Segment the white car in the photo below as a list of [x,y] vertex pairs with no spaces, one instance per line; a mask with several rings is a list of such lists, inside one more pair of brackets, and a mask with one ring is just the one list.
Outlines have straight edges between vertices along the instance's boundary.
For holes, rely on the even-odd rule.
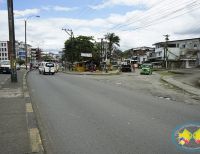
[[39,66],[39,74],[45,74],[43,75],[47,74],[51,74],[54,75],[56,70],[55,69],[55,64],[52,62],[41,62]]
[[3,60],[5,61],[1,61],[0,64],[0,73],[11,73],[11,69],[10,60]]

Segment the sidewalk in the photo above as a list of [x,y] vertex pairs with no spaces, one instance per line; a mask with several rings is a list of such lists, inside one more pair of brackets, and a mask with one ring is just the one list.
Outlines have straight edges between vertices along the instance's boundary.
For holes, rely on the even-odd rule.
[[0,142],[0,153],[3,154],[24,154],[30,152],[27,124],[25,108],[25,101],[23,97],[22,85],[23,81],[22,82],[24,72],[18,72],[18,82],[16,83],[11,83],[10,80],[10,76],[8,79],[0,88],[0,137],[1,135]]
[[[162,80],[168,83],[173,85],[174,86],[179,88],[191,94],[198,96],[200,96],[200,89],[197,88],[191,85],[187,84],[186,84],[182,81],[185,81],[178,78],[176,78],[172,76],[164,76],[160,78],[162,79]],[[174,73],[185,74],[183,73],[185,72],[179,70],[176,72]],[[187,74],[188,74],[188,72],[184,73]],[[170,71],[172,74],[174,71],[173,72]],[[191,74],[190,74],[191,76],[193,75]]]
[[[24,98],[24,82],[25,84],[24,76],[27,72],[25,70],[21,70],[17,72],[18,74],[18,82],[16,83],[11,83],[10,79],[10,75],[5,76],[1,74],[0,75],[0,76],[5,79],[1,79],[5,81],[0,87],[0,142],[0,154],[28,154],[35,153],[39,154],[38,150],[33,149],[33,145],[34,146],[38,144],[33,142],[34,138],[37,134],[33,134],[31,130],[32,130],[30,126],[34,126],[37,125],[35,118],[32,114],[35,114],[33,113],[29,114],[27,109],[31,110],[30,109],[30,108],[31,107],[27,108],[27,101],[29,101],[29,99],[25,96]],[[31,135],[33,136],[31,139]]]

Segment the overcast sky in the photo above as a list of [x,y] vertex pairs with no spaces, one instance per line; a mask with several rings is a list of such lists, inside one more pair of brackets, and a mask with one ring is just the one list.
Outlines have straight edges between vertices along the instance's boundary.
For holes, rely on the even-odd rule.
[[[44,49],[59,50],[63,48],[65,40],[69,38],[69,37],[61,28],[72,29],[75,36],[82,35],[94,36],[96,39],[102,37],[109,32],[113,32],[120,37],[120,48],[123,50],[129,49],[134,47],[147,46],[151,47],[154,43],[159,42],[164,40],[163,35],[168,34],[170,35],[170,40],[200,37],[200,0],[14,0],[15,26],[16,40],[24,41],[24,19],[28,18],[27,25],[27,41],[34,46],[38,46]],[[0,0],[0,40],[8,40],[7,0]],[[40,15],[41,18],[29,17],[34,15]]]

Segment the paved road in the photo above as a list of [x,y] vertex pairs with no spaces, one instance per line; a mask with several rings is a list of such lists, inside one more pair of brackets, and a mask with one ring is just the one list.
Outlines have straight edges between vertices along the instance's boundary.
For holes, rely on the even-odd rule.
[[171,140],[171,133],[176,126],[189,122],[200,121],[200,116],[199,112],[200,106],[197,104],[187,104],[180,102],[163,99],[161,99],[152,95],[147,95],[141,91],[137,91],[95,80],[81,76],[68,75],[59,73],[54,76],[44,75],[39,75],[38,72],[31,72],[28,77],[28,81],[32,100],[36,105],[42,122],[42,132],[46,135],[44,139],[47,146],[47,153],[72,154],[144,154],[159,154],[164,153],[169,154],[185,153],[178,150]]

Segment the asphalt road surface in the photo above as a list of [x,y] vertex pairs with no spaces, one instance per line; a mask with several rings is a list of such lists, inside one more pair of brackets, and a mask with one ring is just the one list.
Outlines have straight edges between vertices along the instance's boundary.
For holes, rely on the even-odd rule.
[[200,118],[200,108],[199,104],[186,104],[181,102],[161,99],[152,95],[148,95],[140,91],[136,91],[117,86],[118,85],[107,84],[90,78],[74,75],[70,75],[59,73],[53,76],[51,75],[40,75],[35,71],[28,74],[28,79],[29,89],[33,103],[35,103],[37,107],[39,116],[42,123],[43,140],[46,144],[47,153],[64,154],[170,154],[187,153],[177,148],[173,143],[171,139],[172,131],[178,126],[190,122],[199,122]]

